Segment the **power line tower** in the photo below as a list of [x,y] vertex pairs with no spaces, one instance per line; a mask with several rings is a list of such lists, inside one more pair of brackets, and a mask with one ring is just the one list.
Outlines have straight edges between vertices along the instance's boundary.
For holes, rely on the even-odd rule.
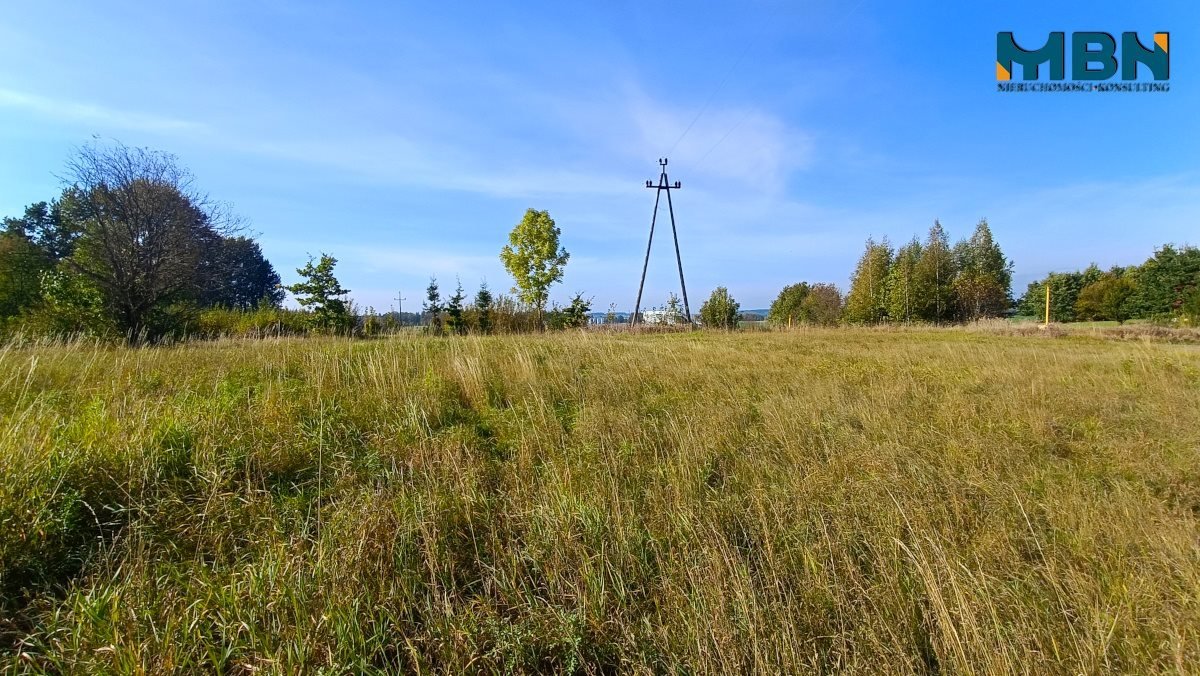
[[668,179],[667,172],[668,158],[662,158],[658,160],[661,170],[658,184],[654,185],[651,180],[646,180],[646,188],[657,190],[649,237],[634,314],[631,319],[631,327],[639,321],[640,307],[656,222],[657,214],[662,194],[665,190],[667,199],[679,275],[686,319],[690,326],[692,321],[684,277],[670,190],[675,189],[681,189],[681,184],[678,180],[672,185]]

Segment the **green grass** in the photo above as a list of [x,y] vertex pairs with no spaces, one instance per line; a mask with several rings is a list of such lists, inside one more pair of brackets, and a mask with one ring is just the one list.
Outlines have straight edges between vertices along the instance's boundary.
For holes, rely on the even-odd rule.
[[140,350],[80,345],[6,348],[0,363],[0,671],[97,672],[607,672],[1178,673],[1200,665],[1200,350],[1195,346],[1066,335],[1000,335],[981,330],[837,330],[743,333],[592,334],[452,339],[230,341]]

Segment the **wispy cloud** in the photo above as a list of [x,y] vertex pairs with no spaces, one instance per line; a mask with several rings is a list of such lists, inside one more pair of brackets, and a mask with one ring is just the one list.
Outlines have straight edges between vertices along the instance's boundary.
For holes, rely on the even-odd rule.
[[264,237],[261,242],[274,251],[287,253],[291,257],[301,258],[307,255],[317,256],[322,252],[333,252],[339,260],[339,268],[351,270],[356,274],[386,275],[390,274],[427,276],[435,275],[444,280],[460,275],[466,280],[500,277],[504,273],[497,256],[455,252],[448,247],[378,245],[369,246],[332,239],[320,242],[307,241],[303,243],[280,238]]
[[433,274],[445,279],[451,279],[456,275],[461,275],[465,278],[486,277],[489,272],[496,272],[500,267],[496,254],[491,256],[452,253],[446,249],[378,247],[366,247],[359,245],[339,246],[337,250],[359,261],[370,271],[405,270],[403,271],[421,270],[423,274]]
[[641,95],[634,95],[628,102],[629,121],[639,134],[638,151],[644,153],[653,148],[657,152],[666,152],[671,147],[661,148],[664,138],[674,145],[675,163],[687,166],[695,173],[717,179],[736,181],[739,189],[749,187],[769,191],[780,191],[792,172],[808,168],[815,162],[815,148],[812,135],[787,124],[779,117],[761,108],[742,104],[703,108],[699,117],[692,111],[670,106]]
[[62,99],[54,99],[29,93],[0,88],[0,106],[21,109],[40,116],[93,127],[92,131],[115,129],[159,133],[195,132],[206,128],[202,124],[184,119],[132,111],[120,110],[99,105]]
[[[518,119],[539,129],[536,138],[523,129],[494,129],[461,121],[455,126],[438,119],[366,120],[358,126],[336,125],[316,127],[297,113],[283,115],[267,132],[251,134],[231,130],[239,150],[326,168],[383,184],[468,192],[499,198],[560,196],[607,197],[626,195],[654,170],[654,160],[695,116],[695,111],[647,95],[636,82],[622,76],[598,92],[584,89],[533,93],[523,88],[497,89],[488,83],[486,72],[481,83],[500,119]],[[792,173],[815,165],[815,146],[812,133],[792,127],[766,109],[750,105],[717,105],[708,107],[676,149],[676,164],[687,166],[692,180],[734,183],[731,189],[781,193]],[[450,119],[458,114],[453,108],[444,111]]]

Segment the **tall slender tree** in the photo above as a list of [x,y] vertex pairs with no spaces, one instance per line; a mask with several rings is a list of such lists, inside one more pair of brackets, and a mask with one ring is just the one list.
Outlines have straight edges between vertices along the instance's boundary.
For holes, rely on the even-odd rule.
[[464,308],[465,294],[460,280],[457,280],[457,284],[455,292],[449,299],[446,307],[447,321],[447,325],[450,332],[457,335],[464,335],[466,332],[466,327],[464,319]]
[[954,293],[959,305],[960,317],[969,321],[984,317],[993,317],[1003,314],[1011,303],[1011,283],[1012,267],[1001,251],[994,239],[986,219],[982,219],[977,225],[972,237],[956,246],[956,261],[958,272],[954,284]]
[[887,300],[887,281],[893,255],[892,248],[885,237],[880,243],[869,237],[852,278],[845,309],[846,320],[852,323],[877,323],[888,317]]
[[953,285],[956,269],[947,234],[940,222],[935,220],[924,245],[916,268],[918,311],[921,318],[934,323],[941,323],[950,319],[954,311],[953,294]]
[[477,315],[477,326],[480,333],[487,334],[491,332],[492,326],[492,310],[494,299],[492,294],[488,287],[486,282],[482,282],[474,300],[474,305]]
[[424,311],[428,314],[428,318],[430,331],[436,335],[441,335],[443,331],[443,319],[442,314],[444,310],[441,300],[439,288],[437,281],[436,276],[432,276],[426,291],[427,295],[423,307]]
[[917,270],[921,255],[922,246],[915,236],[911,241],[898,249],[888,277],[888,305],[889,315],[893,322],[911,323],[919,318],[917,291],[918,287]]

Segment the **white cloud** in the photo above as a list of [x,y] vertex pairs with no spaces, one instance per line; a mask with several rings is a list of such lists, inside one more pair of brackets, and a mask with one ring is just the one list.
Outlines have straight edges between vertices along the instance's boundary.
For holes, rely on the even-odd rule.
[[616,95],[605,99],[582,98],[575,101],[562,101],[555,108],[565,126],[572,126],[577,133],[595,139],[592,150],[601,155],[615,156],[624,162],[641,162],[653,172],[656,159],[669,152],[672,163],[669,169],[677,168],[692,181],[733,181],[735,189],[771,192],[782,190],[790,173],[814,166],[815,146],[813,136],[807,131],[790,126],[778,116],[763,108],[743,103],[733,105],[714,103],[701,107],[674,105],[649,96],[636,84],[627,82],[617,89]]

